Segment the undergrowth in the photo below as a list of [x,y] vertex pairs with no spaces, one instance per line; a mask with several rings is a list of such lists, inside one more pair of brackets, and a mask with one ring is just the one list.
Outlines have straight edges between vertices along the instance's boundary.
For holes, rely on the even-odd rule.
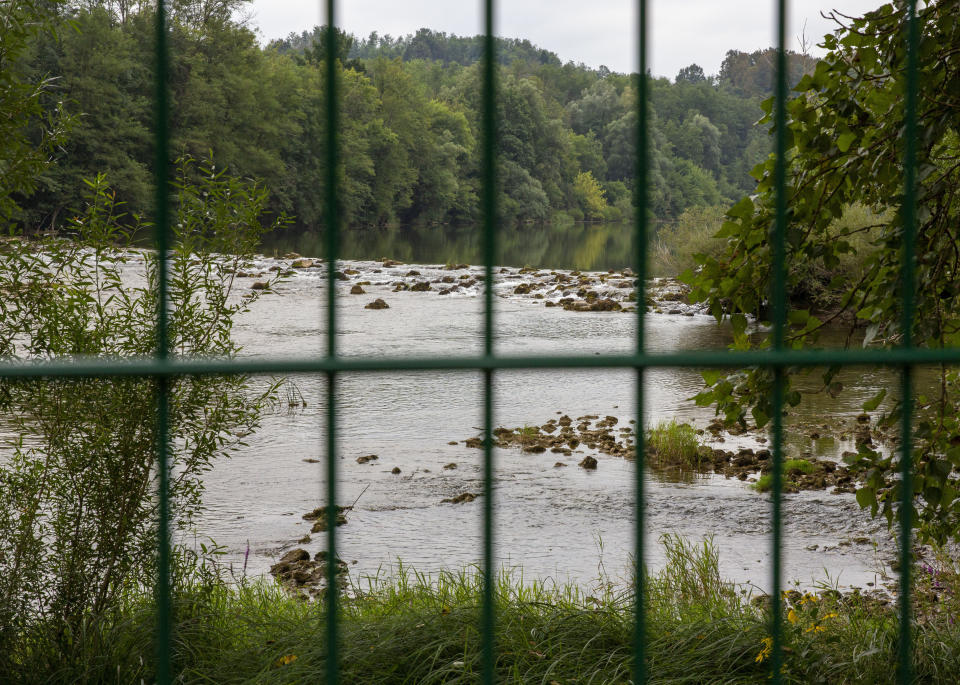
[[[391,580],[367,579],[342,600],[339,641],[341,683],[477,683],[481,667],[480,604],[482,581],[476,568],[427,576],[401,568]],[[663,569],[647,576],[647,664],[651,683],[765,683],[769,676],[769,598],[752,597],[749,590],[721,580],[718,551],[710,539],[697,544],[672,535],[661,539],[667,561]],[[174,671],[178,683],[320,683],[326,675],[326,618],[323,604],[292,598],[271,582],[247,582],[232,586],[208,577],[181,584],[177,590]],[[521,572],[502,571],[495,581],[497,682],[520,683],[630,683],[634,596],[625,586],[602,577],[590,591],[575,586],[524,578]],[[897,656],[897,621],[894,606],[871,597],[826,591],[815,594],[784,593],[785,682],[894,682]],[[131,593],[119,610],[109,616],[89,617],[79,632],[65,637],[52,626],[22,637],[18,651],[0,656],[0,681],[13,683],[152,682],[154,611],[149,593]],[[953,684],[960,659],[960,630],[952,623],[954,606],[947,611],[932,610],[928,601],[914,632],[913,658],[918,681]],[[919,592],[930,589],[958,579],[955,565],[949,573],[932,571],[921,576]]]

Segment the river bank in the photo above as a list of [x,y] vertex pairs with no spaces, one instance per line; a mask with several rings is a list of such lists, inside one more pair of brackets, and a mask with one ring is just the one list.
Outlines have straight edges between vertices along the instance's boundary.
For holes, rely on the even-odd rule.
[[[481,669],[480,605],[482,583],[475,568],[446,571],[429,577],[405,571],[386,581],[372,580],[342,599],[338,646],[340,683],[477,683]],[[323,602],[307,602],[287,596],[276,585],[253,582],[230,585],[210,576],[187,575],[174,588],[173,674],[177,682],[256,683],[322,682],[326,674],[326,617]],[[645,651],[649,683],[704,682],[760,683],[769,680],[771,648],[768,598],[721,578],[716,546],[667,536],[660,542],[667,564],[647,578]],[[497,680],[506,683],[624,683],[631,677],[635,603],[631,591],[603,575],[602,569],[588,587],[557,584],[507,572],[498,575],[494,590]],[[813,592],[786,591],[782,598],[784,683],[837,682],[895,683],[898,655],[896,606],[871,594],[822,588]],[[88,621],[66,649],[56,631],[40,629],[21,642],[24,651],[0,655],[0,678],[9,683],[151,682],[154,660],[152,595],[133,591],[115,614]],[[911,655],[917,682],[954,683],[960,655],[960,627],[955,621],[960,584],[956,566],[941,566],[933,559],[918,562]]]

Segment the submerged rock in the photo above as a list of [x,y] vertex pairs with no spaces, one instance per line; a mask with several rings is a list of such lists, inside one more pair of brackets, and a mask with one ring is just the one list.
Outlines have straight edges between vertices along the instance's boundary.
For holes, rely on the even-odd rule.
[[[314,533],[326,531],[328,527],[327,507],[318,507],[312,511],[304,514],[302,518],[307,521],[315,521],[310,533]],[[353,508],[349,506],[337,506],[336,523],[337,527],[347,524],[345,513]]]
[[468,492],[464,492],[454,497],[441,500],[441,503],[446,503],[459,504],[461,503],[472,502],[480,495]]
[[373,301],[365,305],[365,309],[380,310],[389,308],[389,306],[382,298],[378,298]]
[[365,294],[366,291],[364,290],[360,284],[354,284],[350,290],[350,294]]
[[[311,596],[317,596],[322,586],[326,584],[329,568],[326,551],[318,552],[312,561],[308,552],[303,549],[295,549],[285,554],[278,563],[271,566],[270,573],[293,595],[303,597],[301,593],[305,591]],[[343,560],[338,558],[335,565],[335,572],[338,586],[346,586],[348,567]]]
[[581,467],[588,470],[596,470],[598,464],[597,460],[593,457],[588,455],[577,465]]

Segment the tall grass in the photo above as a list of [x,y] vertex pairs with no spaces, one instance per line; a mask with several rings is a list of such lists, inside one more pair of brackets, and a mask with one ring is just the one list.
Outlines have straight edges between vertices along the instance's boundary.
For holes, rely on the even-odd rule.
[[704,254],[716,257],[721,254],[726,244],[726,240],[714,237],[723,224],[726,206],[710,206],[706,207],[689,207],[675,221],[665,222],[658,227],[651,249],[651,254],[656,270],[667,276],[676,276],[686,270],[695,268],[697,264],[694,254]]
[[646,444],[656,460],[658,465],[698,466],[701,460],[700,451],[700,440],[694,428],[688,424],[672,420],[668,422],[661,422],[648,432]]
[[[481,650],[479,627],[482,579],[475,567],[428,576],[401,568],[392,579],[370,578],[343,599],[339,648],[341,683],[475,683],[479,681]],[[661,539],[667,561],[663,570],[646,574],[648,671],[652,683],[766,683],[769,663],[762,653],[769,633],[767,602],[753,603],[747,590],[721,580],[719,554],[711,539],[695,544],[673,535]],[[291,598],[275,585],[261,581],[234,586],[207,582],[180,587],[176,595],[175,672],[179,683],[322,683],[327,668],[324,604]],[[602,577],[592,590],[523,577],[522,572],[503,571],[495,580],[497,679],[505,683],[627,683],[630,678],[634,596],[623,586]],[[869,599],[828,592],[819,596],[792,594],[784,598],[785,682],[894,682],[898,624],[894,608]],[[131,593],[117,613],[88,621],[81,632],[64,641],[54,629],[25,636],[17,653],[0,655],[0,683],[151,683],[153,611],[150,595]],[[947,615],[928,610],[916,630],[914,654],[917,675],[923,682],[954,683],[960,655],[960,632]]]

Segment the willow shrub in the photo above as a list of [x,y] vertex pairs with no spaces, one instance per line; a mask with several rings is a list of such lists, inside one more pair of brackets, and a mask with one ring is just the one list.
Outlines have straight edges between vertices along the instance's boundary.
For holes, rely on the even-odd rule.
[[[42,624],[55,627],[66,645],[85,616],[107,613],[127,589],[152,585],[157,544],[156,381],[150,378],[90,378],[0,379],[0,431],[8,438],[0,454],[0,654],[14,659],[22,638]],[[28,240],[12,236],[0,245],[0,362],[90,359],[117,361],[155,354],[159,263],[155,251],[131,249],[131,238],[140,221],[126,215],[102,176],[89,182],[85,209],[71,221],[71,235]],[[267,196],[264,189],[186,160],[181,161],[174,186],[173,245],[169,254],[169,347],[171,357],[233,357],[239,350],[230,333],[235,319],[257,295],[237,295],[234,272],[255,249],[265,228],[261,219]],[[183,376],[169,381],[170,502],[175,525],[188,528],[202,506],[203,476],[217,457],[240,445],[241,437],[256,427],[263,408],[274,398],[277,383],[254,389],[249,378],[238,376]]]

